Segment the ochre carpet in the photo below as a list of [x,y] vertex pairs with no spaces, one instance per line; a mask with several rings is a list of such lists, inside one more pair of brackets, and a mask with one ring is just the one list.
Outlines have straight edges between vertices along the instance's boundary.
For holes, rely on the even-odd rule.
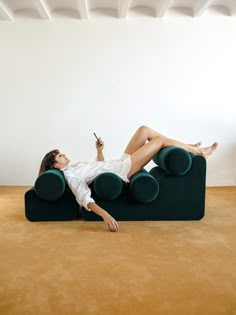
[[102,222],[71,221],[67,222],[30,222],[25,219],[23,197],[28,187],[0,187],[0,315],[44,315],[51,314],[60,315],[64,314],[99,315],[113,314],[132,315],[154,314],[173,315],[231,315],[236,314],[236,187],[207,188],[206,215],[201,221],[170,222],[162,221],[130,222],[120,222],[120,233],[107,232]]

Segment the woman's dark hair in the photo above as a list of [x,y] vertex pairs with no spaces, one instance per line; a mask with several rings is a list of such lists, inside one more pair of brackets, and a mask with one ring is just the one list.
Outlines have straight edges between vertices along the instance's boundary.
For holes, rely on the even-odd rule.
[[56,149],[47,153],[44,157],[41,163],[39,171],[39,175],[46,171],[50,169],[54,169],[55,157],[56,155],[60,153],[61,152],[57,149]]

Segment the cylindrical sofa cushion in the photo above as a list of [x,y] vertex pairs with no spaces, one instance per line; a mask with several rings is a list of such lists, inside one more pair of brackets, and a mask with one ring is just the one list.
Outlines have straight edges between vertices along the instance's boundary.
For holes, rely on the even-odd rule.
[[153,162],[170,174],[175,175],[183,175],[188,172],[188,171],[191,167],[192,163],[191,155],[185,150],[181,148],[172,146],[161,149],[153,158]]
[[159,184],[155,178],[147,172],[145,171],[140,171],[131,177],[130,182],[130,191],[132,196],[136,201],[146,203],[152,202],[158,196],[159,192]]
[[123,188],[123,182],[121,178],[115,174],[110,172],[106,172],[97,176],[94,180],[93,185],[95,191],[99,198],[103,199],[104,200],[113,200],[117,198],[121,193]]
[[60,170],[54,169],[43,172],[39,177],[38,177],[35,183],[35,191],[37,196],[42,199],[50,201],[59,199],[63,194],[64,193],[66,184],[65,179],[63,174]]

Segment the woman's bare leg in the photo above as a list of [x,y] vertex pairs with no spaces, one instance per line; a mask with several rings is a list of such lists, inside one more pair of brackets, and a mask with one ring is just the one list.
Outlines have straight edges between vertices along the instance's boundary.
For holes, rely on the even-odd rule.
[[133,143],[135,139],[139,145],[138,149],[131,154],[131,169],[128,175],[129,178],[134,174],[140,170],[152,159],[154,155],[162,149],[162,148],[170,146],[174,146],[185,149],[188,152],[204,156],[206,158],[214,152],[218,144],[214,143],[210,146],[205,148],[201,148],[197,145],[193,145],[185,144],[181,142],[166,137],[158,133],[158,135],[150,140],[147,144],[146,142],[148,139],[143,138],[143,145],[138,141],[138,137],[135,138],[135,134],[128,145],[126,149],[125,153],[130,154],[131,150],[135,148],[135,143]]
[[146,126],[140,126],[130,140],[124,152],[127,154],[131,155],[144,145],[146,142],[151,140],[155,138],[163,135],[156,131]]
[[[124,152],[127,154],[131,155],[135,152],[147,142],[157,137],[164,137],[164,135],[146,126],[140,126],[130,140]],[[190,146],[199,147],[201,144],[201,142],[199,142],[195,144],[190,144]]]

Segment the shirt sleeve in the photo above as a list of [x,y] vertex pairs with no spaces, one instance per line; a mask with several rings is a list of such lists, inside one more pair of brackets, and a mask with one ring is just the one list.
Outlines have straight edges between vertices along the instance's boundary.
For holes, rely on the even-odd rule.
[[95,202],[93,198],[91,198],[91,191],[89,187],[86,182],[82,181],[77,180],[79,179],[73,178],[72,178],[69,183],[68,183],[72,191],[76,198],[76,199],[80,206],[83,206],[86,210],[91,211],[88,207],[88,203],[93,202]]

